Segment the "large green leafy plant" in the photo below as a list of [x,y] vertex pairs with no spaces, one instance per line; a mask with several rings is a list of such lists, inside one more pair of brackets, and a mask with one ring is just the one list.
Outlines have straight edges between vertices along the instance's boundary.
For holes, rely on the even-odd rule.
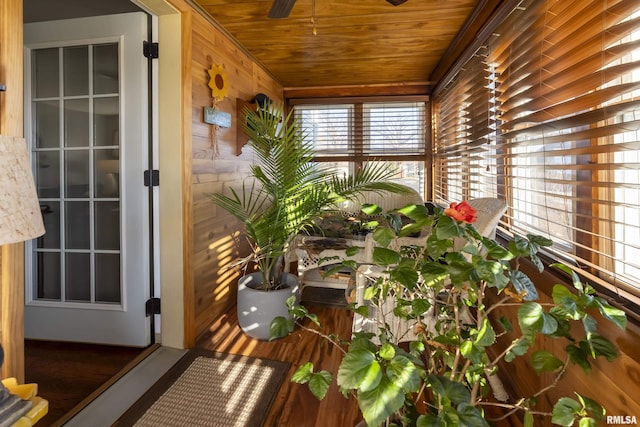
[[[618,355],[614,345],[598,333],[595,311],[624,330],[626,323],[624,312],[611,306],[565,265],[555,264],[551,266],[567,274],[573,286],[558,284],[553,286],[553,303],[538,303],[538,294],[531,279],[519,270],[521,260],[526,257],[542,271],[544,267],[538,255],[539,250],[552,244],[550,240],[538,236],[516,237],[505,248],[494,240],[480,235],[472,225],[475,213],[468,205],[462,204],[429,214],[423,206],[409,206],[398,211],[414,220],[415,224],[399,227],[390,222],[374,231],[374,263],[384,272],[368,286],[364,295],[365,303],[351,305],[355,313],[366,317],[391,298],[394,304],[393,316],[414,325],[414,334],[408,342],[400,344],[389,319],[372,319],[379,322],[375,333],[356,332],[347,341],[321,331],[313,326],[319,319],[291,299],[289,303],[293,319],[277,318],[272,324],[272,337],[288,334],[296,323],[308,331],[322,335],[342,350],[344,355],[337,373],[337,384],[344,394],[354,394],[367,425],[426,426],[487,426],[487,406],[493,406],[491,413],[502,411],[504,415],[519,412],[527,426],[533,426],[535,415],[549,415],[557,425],[594,426],[604,415],[604,409],[591,398],[577,394],[559,399],[549,414],[536,409],[536,400],[560,381],[569,365],[574,364],[589,372],[592,360],[601,356],[610,361]],[[497,375],[499,367],[505,369],[503,377],[514,377],[508,365],[519,357],[527,357],[536,373],[553,372],[554,380],[533,395],[496,399],[504,390]],[[297,370],[292,380],[301,383],[308,383],[311,391],[320,399],[324,397],[334,376],[326,371],[316,371],[312,363],[306,363]],[[423,246],[391,249],[393,240],[424,227],[430,227],[430,235]],[[541,335],[565,341],[563,355],[531,348]],[[515,309],[517,314],[515,322],[497,314],[502,309]],[[515,338],[510,343],[498,345],[497,336],[508,333]]]
[[246,118],[242,127],[249,138],[249,144],[255,153],[256,161],[250,168],[250,175],[240,190],[229,189],[230,194],[217,193],[211,195],[212,201],[236,217],[244,224],[246,236],[252,248],[250,255],[238,261],[239,266],[247,266],[254,263],[262,274],[262,290],[279,289],[280,283],[283,256],[294,236],[313,224],[314,219],[324,211],[335,208],[335,204],[366,191],[380,191],[403,192],[403,187],[390,181],[395,172],[381,164],[368,164],[351,177],[338,177],[331,169],[313,161],[315,153],[312,144],[304,131],[290,113],[286,117],[281,106],[253,110],[246,108],[243,112]]

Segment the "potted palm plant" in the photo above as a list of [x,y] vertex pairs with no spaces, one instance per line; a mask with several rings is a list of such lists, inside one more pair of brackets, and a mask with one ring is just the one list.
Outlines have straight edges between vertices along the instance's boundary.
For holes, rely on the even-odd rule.
[[[245,107],[243,126],[257,159],[250,169],[250,175],[240,190],[229,188],[229,194],[218,193],[211,195],[211,200],[241,221],[252,252],[234,265],[246,268],[253,265],[257,271],[240,278],[238,285],[238,313],[240,325],[245,333],[259,339],[269,339],[270,320],[279,315],[286,315],[287,309],[284,300],[297,293],[296,276],[283,271],[283,258],[293,238],[312,224],[323,211],[332,209],[338,203],[366,191],[382,191],[403,192],[405,188],[390,181],[395,172],[385,166],[367,165],[351,177],[338,177],[331,169],[313,161],[315,152],[312,143],[290,113],[285,116],[282,107],[264,104],[255,111]],[[268,309],[269,304],[274,310]]]
[[[602,422],[605,411],[594,399],[578,394],[560,398],[550,411],[541,411],[537,406],[544,393],[559,383],[570,364],[589,371],[593,359],[602,357],[610,361],[617,356],[616,346],[598,332],[596,313],[623,329],[627,326],[625,314],[600,297],[566,265],[556,264],[549,266],[565,274],[572,285],[558,284],[553,287],[553,302],[540,302],[533,281],[519,269],[522,258],[529,258],[541,271],[545,268],[538,255],[539,250],[552,244],[551,240],[538,236],[516,237],[505,247],[494,240],[480,235],[473,226],[475,211],[464,203],[428,214],[423,206],[409,206],[398,211],[415,220],[415,224],[400,228],[385,226],[374,231],[373,269],[378,273],[366,280],[363,298],[352,305],[354,316],[361,316],[376,325],[368,331],[355,331],[349,339],[340,339],[315,327],[319,320],[304,307],[289,299],[291,317],[274,319],[273,336],[287,335],[295,322],[306,330],[323,336],[342,351],[343,357],[337,373],[337,383],[343,394],[355,396],[367,426],[489,426],[487,419],[501,411],[500,417],[518,413],[527,427],[533,426],[535,418],[549,416],[556,425],[590,427]],[[529,358],[529,365],[538,373],[551,372],[552,382],[530,396],[509,396],[499,379],[514,360],[523,357]],[[323,399],[333,378],[333,373],[315,369],[312,363],[304,363],[294,375],[292,381],[307,384],[314,395]],[[425,243],[416,247],[397,247],[392,243],[417,227],[430,227],[430,234]],[[533,344],[541,335],[565,342],[564,351],[532,350]],[[509,336],[509,340],[500,342],[499,336]],[[497,315],[502,311],[510,315]]]

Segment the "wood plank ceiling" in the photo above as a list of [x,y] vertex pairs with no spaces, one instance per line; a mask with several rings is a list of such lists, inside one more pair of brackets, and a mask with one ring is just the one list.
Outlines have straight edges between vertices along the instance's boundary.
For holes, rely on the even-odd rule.
[[478,0],[409,0],[397,7],[384,0],[297,0],[289,16],[281,19],[268,19],[268,14],[273,0],[194,0],[225,30],[231,35],[286,88],[305,88],[374,85],[395,85],[428,84],[430,77],[478,3],[484,3]]

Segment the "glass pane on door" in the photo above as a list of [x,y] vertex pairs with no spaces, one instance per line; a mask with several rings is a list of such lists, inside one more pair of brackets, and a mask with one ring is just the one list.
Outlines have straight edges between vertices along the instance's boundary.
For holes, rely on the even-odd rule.
[[120,261],[121,248],[120,149],[119,135],[120,119],[119,43],[102,43],[94,45],[70,46],[32,50],[32,92],[31,107],[33,126],[33,153],[36,183],[47,234],[38,239],[33,247],[33,295],[35,299],[65,303],[122,304]]

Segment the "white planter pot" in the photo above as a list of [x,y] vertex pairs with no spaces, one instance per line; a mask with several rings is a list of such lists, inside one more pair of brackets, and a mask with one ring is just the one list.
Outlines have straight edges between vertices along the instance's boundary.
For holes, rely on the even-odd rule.
[[272,320],[277,316],[288,317],[288,310],[286,304],[286,300],[294,294],[299,299],[299,280],[296,275],[288,273],[283,273],[285,276],[284,281],[289,287],[273,291],[255,290],[261,283],[261,274],[258,272],[241,277],[238,283],[237,308],[237,312],[239,324],[244,333],[254,338],[261,340],[268,340],[270,337],[270,325]]

